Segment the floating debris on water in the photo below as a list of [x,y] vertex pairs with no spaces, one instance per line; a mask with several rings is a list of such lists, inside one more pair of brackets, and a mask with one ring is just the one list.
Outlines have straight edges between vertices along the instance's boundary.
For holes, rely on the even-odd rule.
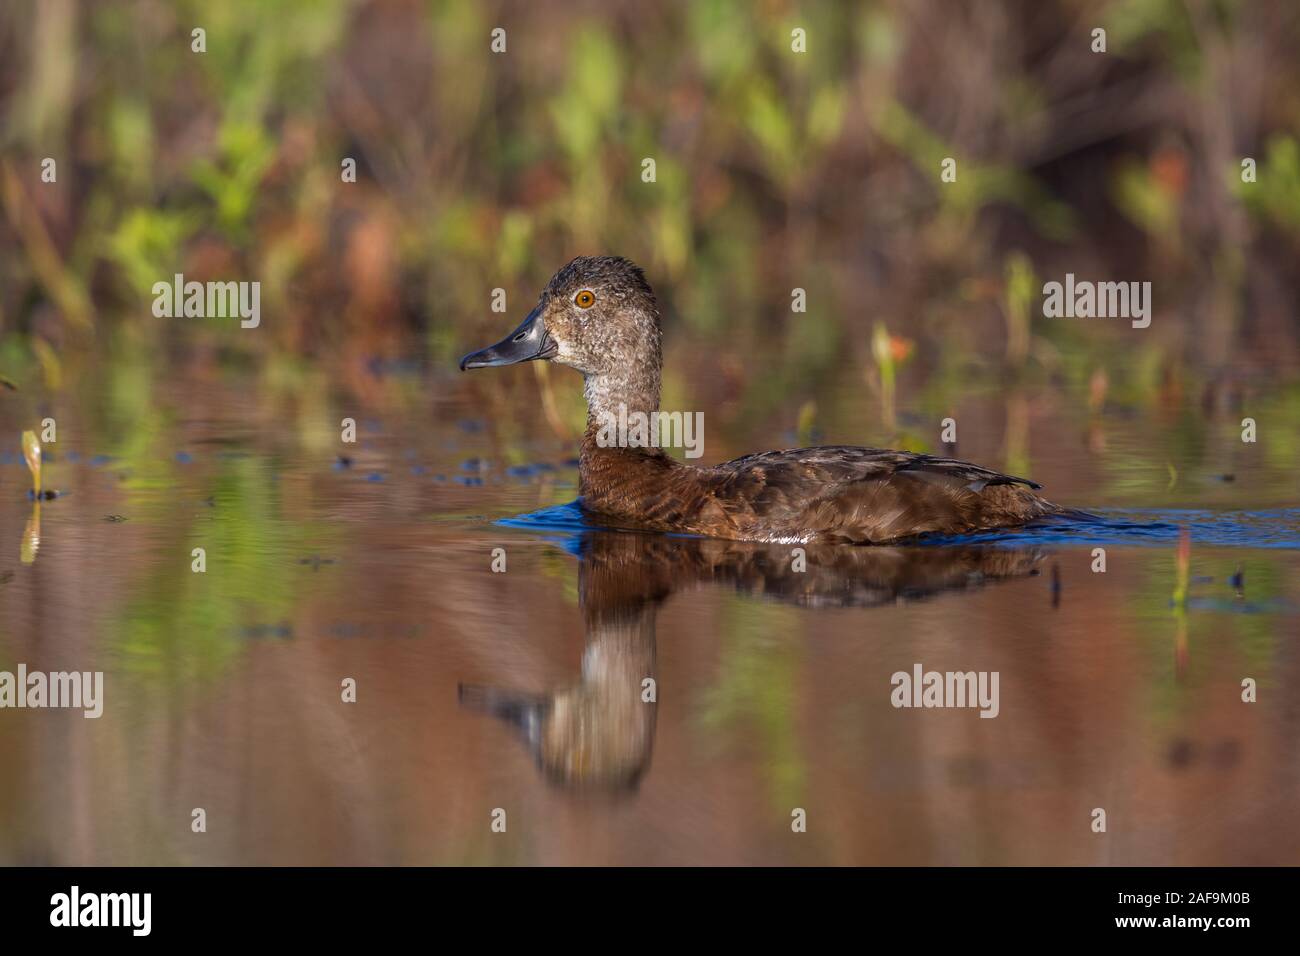
[[336,559],[322,557],[318,555],[313,555],[309,557],[300,558],[298,562],[301,565],[311,566],[314,571],[318,571],[321,566],[336,564]]
[[338,455],[333,466],[334,470],[342,470],[352,467],[353,461],[350,457],[342,455]]
[[176,462],[182,464],[187,464],[192,463],[194,459],[190,453],[183,451],[176,453],[175,458]]
[[105,515],[103,520],[112,523],[118,523],[125,522],[129,519],[121,515],[117,514]]
[[366,481],[371,482],[381,482],[385,480],[385,476],[379,472],[372,472],[366,475]]

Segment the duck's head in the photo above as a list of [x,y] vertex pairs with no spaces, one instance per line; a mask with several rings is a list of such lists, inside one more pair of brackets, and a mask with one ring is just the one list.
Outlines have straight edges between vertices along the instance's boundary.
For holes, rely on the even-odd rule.
[[460,362],[461,370],[508,365],[540,358],[570,366],[588,376],[597,377],[620,374],[632,369],[652,370],[657,381],[661,355],[659,315],[654,295],[641,269],[629,260],[614,256],[577,257],[554,274],[539,298],[538,304],[512,334],[498,343],[465,356]]
[[634,793],[650,763],[655,732],[656,704],[642,701],[641,681],[621,673],[611,680],[585,674],[582,684],[547,695],[536,695],[491,686],[461,685],[458,692],[462,708],[493,715],[516,729],[549,781],[564,788],[613,795]]

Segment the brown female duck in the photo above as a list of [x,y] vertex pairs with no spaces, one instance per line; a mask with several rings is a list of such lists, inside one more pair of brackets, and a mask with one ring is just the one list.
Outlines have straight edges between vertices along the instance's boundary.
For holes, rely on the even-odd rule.
[[958,460],[907,452],[847,446],[833,446],[764,452],[709,467],[697,467],[670,457],[656,447],[605,447],[609,421],[659,411],[662,359],[660,317],[653,293],[640,267],[622,257],[578,257],[556,273],[523,323],[506,340],[462,358],[461,370],[543,359],[570,366],[582,373],[589,415],[580,453],[580,490],[583,508],[603,525],[741,540],[799,543],[888,543],[928,533],[955,534],[1017,525],[1064,510],[1034,493],[1039,484]]

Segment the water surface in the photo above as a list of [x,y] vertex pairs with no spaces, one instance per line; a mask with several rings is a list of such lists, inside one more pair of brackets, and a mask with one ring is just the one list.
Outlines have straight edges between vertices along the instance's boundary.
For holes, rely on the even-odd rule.
[[[123,413],[121,400],[86,386],[50,454],[46,484],[65,493],[35,509],[20,456],[0,458],[0,670],[102,669],[107,683],[103,718],[50,710],[0,710],[0,862],[116,864],[789,863],[824,864],[1262,864],[1300,862],[1294,807],[1300,785],[1300,706],[1286,689],[1299,680],[1300,517],[1288,461],[1233,441],[1232,422],[1218,423],[1214,443],[1188,443],[1136,416],[1105,420],[1106,447],[1056,405],[1014,440],[1020,460],[1008,461],[999,397],[971,398],[983,416],[958,454],[995,466],[1024,465],[1055,500],[1091,510],[1098,518],[898,548],[806,547],[807,571],[795,572],[791,547],[597,530],[575,508],[574,445],[545,428],[537,409],[508,407],[494,420],[459,379],[414,382],[435,400],[362,414],[358,445],[339,445],[332,412],[286,412],[229,380],[167,384],[171,404],[148,420]],[[1000,714],[893,708],[892,673],[924,668],[1000,673]],[[704,461],[791,443],[781,425],[718,429]],[[1183,529],[1189,538],[1184,600],[1176,600]],[[1242,679],[1258,682],[1258,703],[1242,703]],[[1091,832],[1093,808],[1106,809],[1108,833]],[[207,833],[191,832],[193,809],[206,810]],[[794,809],[807,812],[807,833],[791,832]],[[356,703],[340,700],[344,679],[356,680]],[[495,809],[506,810],[506,833],[490,829]],[[206,550],[206,572],[192,571],[194,548]],[[2,421],[17,450],[17,413]],[[506,572],[493,572],[494,549],[504,549]]]

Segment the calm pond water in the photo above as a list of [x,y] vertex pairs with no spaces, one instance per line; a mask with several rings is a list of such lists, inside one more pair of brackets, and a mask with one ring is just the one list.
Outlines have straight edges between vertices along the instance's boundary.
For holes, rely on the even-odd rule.
[[[0,863],[119,864],[673,864],[1275,864],[1300,862],[1300,700],[1286,689],[1300,680],[1300,519],[1292,461],[1269,443],[1242,444],[1233,414],[1188,434],[1150,413],[1117,411],[1080,426],[1081,396],[973,394],[963,399],[961,456],[1005,468],[1013,451],[1054,500],[1095,511],[1099,519],[909,548],[807,548],[807,572],[792,571],[791,548],[591,530],[569,504],[576,494],[575,445],[554,438],[531,403],[484,405],[481,380],[437,371],[404,386],[432,399],[357,414],[360,442],[339,445],[336,408],[270,394],[214,372],[157,384],[152,408],[92,380],[62,409],[45,481],[64,496],[33,506],[17,437],[32,418],[13,401],[1,414],[0,511],[0,670],[103,670],[104,716],[57,710],[0,710]],[[894,709],[890,676],[920,663],[928,670],[998,672],[1000,711]],[[710,433],[704,461],[793,443],[787,427],[751,423]],[[1180,528],[1191,534],[1186,603],[1175,602]],[[823,440],[869,443],[879,436],[839,426]],[[1242,679],[1257,681],[1258,703],[1242,702]],[[1106,809],[1107,833],[1092,833],[1093,808]],[[807,833],[791,832],[794,808],[806,811]],[[193,809],[206,811],[206,833],[191,832]],[[206,572],[192,571],[193,548],[206,550]],[[345,678],[356,680],[356,703],[340,699]],[[656,703],[641,701],[644,678],[654,678]],[[492,832],[494,809],[506,811],[506,833]],[[495,548],[505,549],[506,573],[491,570]],[[1106,572],[1093,572],[1095,547],[1105,548]]]

